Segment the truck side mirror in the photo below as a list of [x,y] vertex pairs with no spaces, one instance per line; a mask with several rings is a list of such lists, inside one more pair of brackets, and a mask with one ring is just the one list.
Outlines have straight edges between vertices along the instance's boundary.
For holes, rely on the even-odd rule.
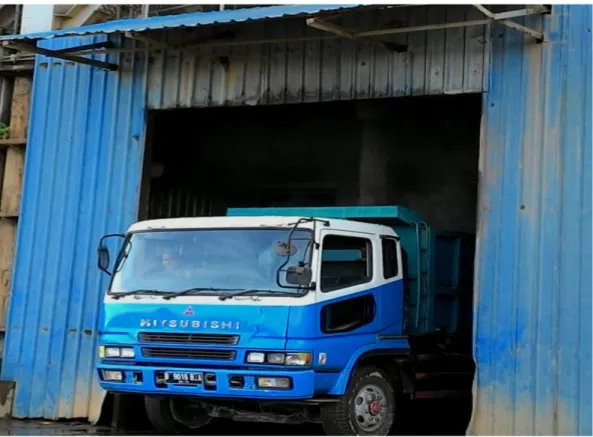
[[309,286],[312,278],[312,272],[310,268],[302,266],[289,266],[286,271],[286,282],[290,284],[302,286]]
[[107,269],[109,269],[110,259],[109,251],[107,247],[100,245],[97,250],[98,254],[98,268],[102,271],[111,276],[111,272]]
[[110,256],[109,251],[107,247],[104,242],[106,239],[114,237],[120,238],[124,239],[126,236],[122,234],[109,234],[105,235],[100,239],[97,251],[98,259],[98,268],[105,273],[110,276],[113,274],[109,270],[110,260]]

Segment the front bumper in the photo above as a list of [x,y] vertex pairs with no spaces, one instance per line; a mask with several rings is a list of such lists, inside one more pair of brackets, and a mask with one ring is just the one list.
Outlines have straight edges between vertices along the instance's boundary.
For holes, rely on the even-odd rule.
[[[219,398],[256,399],[308,399],[313,398],[315,390],[315,372],[311,370],[294,370],[290,371],[276,370],[216,369],[199,367],[188,369],[173,366],[161,367],[127,365],[123,363],[119,364],[101,364],[97,365],[101,387],[106,390],[116,392],[126,392],[143,394],[166,395],[198,396]],[[163,371],[184,373],[189,372],[211,373],[215,375],[216,385],[207,387],[204,383],[194,386],[172,385],[157,385],[157,375]],[[256,384],[256,377],[287,377],[292,379],[291,389],[268,389],[258,388]],[[102,379],[101,372],[103,370],[119,370],[124,372],[124,382],[107,382]],[[232,387],[230,383],[230,377],[242,376],[245,383],[241,388]]]

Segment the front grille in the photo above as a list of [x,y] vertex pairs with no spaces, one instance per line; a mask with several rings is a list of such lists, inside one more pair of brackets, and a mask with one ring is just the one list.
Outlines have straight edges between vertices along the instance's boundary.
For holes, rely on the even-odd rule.
[[169,333],[139,333],[139,341],[143,343],[159,343],[182,344],[204,344],[227,345],[236,345],[239,340],[239,335],[203,334],[191,334]]
[[159,348],[146,347],[142,348],[143,357],[158,358],[193,359],[214,360],[223,360],[230,361],[235,359],[236,355],[236,351],[232,350],[215,350],[193,349],[171,348]]

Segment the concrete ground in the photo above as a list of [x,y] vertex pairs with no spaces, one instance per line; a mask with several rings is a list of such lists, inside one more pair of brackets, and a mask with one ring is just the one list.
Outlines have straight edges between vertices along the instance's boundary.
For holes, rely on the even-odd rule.
[[[158,435],[154,430],[136,430],[114,429],[107,427],[90,425],[86,423],[74,421],[62,421],[56,422],[36,420],[25,420],[4,419],[0,421],[0,436],[25,435],[70,436],[80,436],[84,435],[93,436],[124,435]],[[219,421],[211,424],[207,429],[200,430],[200,434],[207,435],[234,435],[243,436],[258,435],[271,436],[284,435],[288,436],[295,435],[322,435],[322,429],[318,426],[298,426],[240,423],[228,421]]]
[[[414,409],[405,413],[405,424],[398,434],[407,435],[425,436],[432,435],[464,435],[469,421],[469,410],[464,412],[460,406],[450,401],[416,401]],[[0,419],[0,436],[7,435],[55,435],[72,436],[87,435],[94,436],[117,435],[157,435],[154,430],[143,428],[138,429],[115,429],[103,426],[93,426],[86,423],[74,421],[61,421],[57,422],[33,420]],[[308,436],[323,435],[323,431],[320,425],[282,425],[236,422],[225,420],[216,420],[204,428],[200,429],[199,435],[272,436]]]

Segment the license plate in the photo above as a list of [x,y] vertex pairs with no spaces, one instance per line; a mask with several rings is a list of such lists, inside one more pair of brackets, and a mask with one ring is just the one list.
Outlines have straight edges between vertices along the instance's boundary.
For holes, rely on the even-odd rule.
[[194,385],[201,384],[202,380],[202,373],[177,372],[165,372],[164,375],[165,382],[168,384],[189,385]]

